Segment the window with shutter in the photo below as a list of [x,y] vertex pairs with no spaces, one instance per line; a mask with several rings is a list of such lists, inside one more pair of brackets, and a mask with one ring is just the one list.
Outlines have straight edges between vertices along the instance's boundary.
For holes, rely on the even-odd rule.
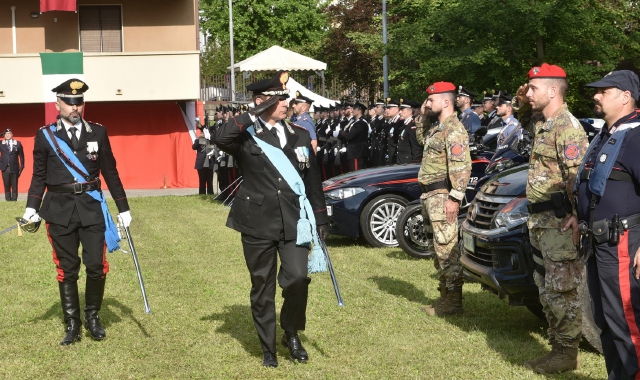
[[122,52],[122,29],[121,6],[117,5],[115,6],[79,6],[80,50],[84,52]]

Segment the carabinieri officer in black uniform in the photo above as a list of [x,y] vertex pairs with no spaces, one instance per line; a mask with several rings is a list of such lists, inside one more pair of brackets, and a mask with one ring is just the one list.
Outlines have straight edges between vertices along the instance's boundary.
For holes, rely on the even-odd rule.
[[[227,226],[241,233],[245,260],[250,273],[252,286],[250,296],[253,318],[263,350],[263,366],[274,367],[278,365],[276,353],[276,320],[275,301],[277,258],[280,257],[280,272],[277,276],[284,300],[280,315],[280,325],[285,332],[281,343],[289,348],[291,359],[306,363],[308,356],[296,332],[305,329],[308,286],[311,280],[308,276],[307,266],[309,251],[308,247],[296,245],[298,223],[301,215],[300,197],[291,188],[281,172],[286,164],[301,177],[312,211],[320,238],[324,239],[328,234],[328,218],[321,183],[321,178],[313,152],[309,132],[303,128],[283,122],[286,117],[288,92],[286,88],[288,73],[280,70],[274,78],[260,81],[246,87],[253,92],[254,108],[229,120],[215,132],[214,141],[219,148],[235,157],[243,175],[243,180],[229,214]],[[267,154],[280,149],[286,157],[275,151],[283,159],[273,161]]]
[[[56,124],[43,127],[37,132],[34,144],[34,167],[24,218],[36,222],[42,218],[46,220],[47,234],[52,245],[66,333],[61,345],[66,346],[81,340],[80,306],[77,283],[81,260],[78,254],[79,245],[82,244],[82,260],[86,268],[85,311],[85,326],[94,340],[103,340],[106,335],[99,318],[109,264],[106,260],[106,250],[112,239],[106,241],[105,234],[113,239],[114,228],[111,219],[105,221],[103,203],[92,196],[101,193],[99,175],[103,176],[119,211],[119,215],[125,227],[129,226],[131,219],[127,198],[120,179],[105,127],[82,120],[84,93],[89,88],[82,80],[70,79],[52,90],[57,94],[56,107],[61,114]],[[83,177],[74,176],[67,167],[71,161],[67,155],[57,155],[55,146],[65,149],[76,157],[81,165],[74,166],[83,172]]]
[[599,328],[605,362],[609,379],[636,379],[639,373],[640,347],[640,154],[640,110],[636,109],[639,96],[639,80],[636,74],[627,70],[613,71],[599,81],[586,85],[596,88],[594,113],[596,117],[604,118],[606,124],[590,144],[579,170],[574,190],[578,192],[578,216],[581,226],[580,230],[584,232],[583,247],[589,258],[587,262],[588,284],[592,302],[594,319]]

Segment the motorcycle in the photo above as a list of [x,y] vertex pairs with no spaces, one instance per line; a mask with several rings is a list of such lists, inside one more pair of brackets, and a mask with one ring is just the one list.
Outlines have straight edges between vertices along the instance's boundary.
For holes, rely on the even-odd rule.
[[[478,131],[470,143],[470,150],[472,161],[472,169],[470,179],[460,209],[458,217],[458,224],[462,223],[467,213],[469,205],[481,187],[496,174],[508,168],[519,164],[528,161],[531,147],[531,140],[526,130],[518,129],[506,138],[503,144],[498,146],[494,154],[489,148],[482,144],[482,130]],[[433,245],[433,232],[429,223],[426,224],[422,212],[422,206],[419,199],[409,203],[399,215],[396,224],[396,236],[399,246],[410,256],[423,259],[433,257],[435,253]]]

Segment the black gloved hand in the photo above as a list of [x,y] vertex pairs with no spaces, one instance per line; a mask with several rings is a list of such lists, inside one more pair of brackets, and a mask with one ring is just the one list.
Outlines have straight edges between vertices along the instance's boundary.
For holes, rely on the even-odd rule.
[[248,111],[248,113],[256,117],[260,116],[263,113],[272,106],[277,103],[280,99],[280,97],[274,95]]
[[327,223],[322,225],[318,225],[317,227],[317,231],[318,235],[321,240],[325,241],[326,239],[329,235],[329,231]]

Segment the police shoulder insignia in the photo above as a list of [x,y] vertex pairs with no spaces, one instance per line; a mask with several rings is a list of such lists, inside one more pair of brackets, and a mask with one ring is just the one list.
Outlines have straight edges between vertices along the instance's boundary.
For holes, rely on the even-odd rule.
[[565,147],[564,153],[566,158],[570,160],[573,160],[579,157],[580,153],[580,148],[575,144],[570,144]]
[[451,148],[451,154],[454,156],[459,156],[463,154],[464,153],[464,149],[462,145],[463,144],[456,143],[458,144],[454,144]]
[[599,160],[602,163],[604,163],[606,160],[608,156],[606,156],[608,155],[603,153],[600,157]]

